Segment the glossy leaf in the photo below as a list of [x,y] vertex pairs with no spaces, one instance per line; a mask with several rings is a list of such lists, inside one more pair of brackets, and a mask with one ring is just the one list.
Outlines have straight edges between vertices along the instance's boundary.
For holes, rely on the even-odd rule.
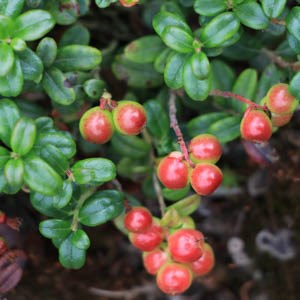
[[222,12],[227,9],[226,1],[222,0],[196,0],[194,3],[194,8],[195,12],[201,15],[208,16],[214,16]]
[[74,177],[77,184],[98,184],[109,181],[115,178],[116,174],[116,168],[113,162],[108,159],[102,158],[90,158],[88,159],[80,160],[75,163],[71,169]]
[[58,194],[53,197],[53,206],[56,208],[62,208],[64,207],[71,201],[73,192],[73,183],[67,180],[66,179],[63,183],[63,185],[62,189]]
[[67,29],[62,36],[59,42],[59,47],[62,47],[70,45],[88,45],[90,40],[90,34],[88,30],[83,26],[79,24],[77,24]]
[[38,55],[46,68],[50,67],[54,62],[57,54],[57,45],[54,39],[49,37],[45,37],[47,38],[43,38],[39,43],[36,50],[37,55]]
[[0,171],[3,168],[6,163],[10,158],[10,151],[9,153],[8,149],[4,148],[5,147],[0,146]]
[[86,250],[90,247],[90,241],[88,236],[84,230],[79,229],[73,233],[71,237],[71,243],[76,247],[79,249]]
[[1,64],[0,73],[0,77],[3,76],[7,75],[12,68],[14,63],[14,54],[12,49],[11,46],[5,43],[0,43],[0,66]]
[[13,194],[19,191],[23,184],[24,176],[24,165],[22,160],[20,159],[12,159],[8,160],[4,168],[4,173],[6,180],[6,184],[11,194]]
[[68,236],[71,232],[71,222],[66,220],[56,219],[49,219],[51,220],[46,220],[41,222],[39,225],[39,230],[42,235],[50,239],[57,238],[64,238]]
[[79,14],[78,10],[76,5],[79,5],[76,3],[75,5],[74,1],[70,2],[66,2],[65,6],[61,7],[62,2],[58,0],[47,0],[46,2],[45,9],[51,13],[57,24],[62,25],[69,25],[75,22],[76,21]]
[[233,13],[227,12],[219,15],[213,18],[203,29],[200,34],[200,40],[204,45],[205,47],[210,48],[217,47],[225,42],[234,36],[239,30],[240,24],[238,20]]
[[99,79],[90,79],[86,81],[85,82],[83,86],[85,92],[90,98],[95,99],[99,99],[103,93],[106,85],[105,82]]
[[31,190],[40,193],[40,194],[52,196],[58,193],[62,188],[62,179],[45,161],[38,157],[28,157],[24,162],[25,172],[24,176],[24,180]]
[[12,131],[20,117],[20,112],[16,104],[12,101],[8,99],[1,99],[0,102],[0,139],[8,146],[10,146],[10,142]]
[[198,79],[204,79],[209,77],[211,70],[210,63],[205,53],[203,52],[198,52],[200,53],[195,53],[191,58],[191,65],[193,73]]
[[18,16],[21,12],[23,8],[24,2],[24,0],[0,0],[0,15],[3,15],[13,17],[13,18]]
[[72,104],[75,100],[76,96],[75,91],[72,87],[69,87],[66,83],[66,78],[62,72],[58,69],[53,67],[52,67],[44,72],[44,76],[42,81],[42,85],[45,91],[51,99],[59,104],[64,105],[68,105]]
[[190,186],[188,184],[187,186],[183,188],[178,190],[174,190],[166,188],[163,188],[162,193],[165,199],[169,200],[170,201],[177,201],[182,199],[188,194],[190,190]]
[[49,12],[42,10],[35,9],[37,10],[30,10],[17,17],[15,21],[14,32],[14,36],[22,39],[26,41],[31,41],[39,39],[47,33],[54,27],[55,23],[53,18]]
[[81,45],[70,45],[58,49],[57,56],[55,61],[54,66],[65,72],[74,71],[85,71],[90,70],[96,68],[100,64],[102,60],[102,56],[101,52],[97,49],[93,47]]
[[79,212],[79,219],[81,223],[87,226],[96,226],[104,223],[116,217],[121,214],[124,208],[123,202],[123,198],[124,198],[123,194],[115,190],[106,190],[97,192],[87,199],[83,205]]
[[195,194],[192,195],[187,197],[167,207],[167,211],[171,209],[176,209],[180,216],[187,216],[191,214],[197,210],[200,205],[201,201],[201,197],[199,195]]
[[32,148],[35,142],[36,136],[36,127],[35,122],[31,119],[23,117],[17,122],[12,132],[11,138],[10,140],[10,144],[13,151],[21,156],[23,156],[27,154]]
[[284,9],[286,4],[286,0],[261,0],[263,10],[266,15],[271,18],[278,18],[282,13]]
[[154,62],[154,67],[156,71],[160,73],[164,73],[164,72],[166,65],[168,57],[170,54],[172,50],[168,48],[167,48],[161,52],[156,58]]
[[288,31],[299,41],[300,41],[300,8],[298,5],[291,10],[286,19],[286,23]]
[[289,89],[293,96],[294,96],[298,99],[300,99],[300,72],[297,72],[293,77],[291,81],[290,82]]
[[[11,38],[14,27],[14,25],[13,21],[10,17],[2,15],[1,16],[1,11],[0,14],[0,39],[7,39]],[[1,9],[1,0],[0,1],[0,11]]]

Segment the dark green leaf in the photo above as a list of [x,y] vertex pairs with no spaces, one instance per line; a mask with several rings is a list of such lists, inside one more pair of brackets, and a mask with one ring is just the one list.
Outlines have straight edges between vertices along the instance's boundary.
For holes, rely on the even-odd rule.
[[14,37],[20,38],[26,41],[31,41],[39,39],[47,33],[54,27],[55,23],[53,18],[49,12],[42,10],[29,10],[16,18],[15,23]]
[[11,194],[13,194],[19,191],[23,184],[24,174],[24,165],[22,160],[20,159],[11,159],[7,161],[7,162],[4,169],[4,173],[6,180],[7,187],[9,190]]
[[297,72],[294,76],[290,82],[289,87],[289,89],[293,96],[297,98],[298,99],[300,99],[300,72]]
[[5,43],[0,43],[0,77],[7,75],[12,68],[14,63],[14,54],[12,49],[11,46]]
[[37,129],[39,133],[53,131],[54,129],[54,124],[53,119],[52,119],[49,117],[40,117],[35,120],[35,121],[37,128]]
[[107,7],[112,3],[116,2],[118,0],[95,0],[95,2],[99,8],[105,8]]
[[53,198],[53,206],[56,208],[62,208],[64,207],[71,201],[73,192],[73,186],[72,182],[65,180],[63,183],[63,187],[61,191],[56,195]]
[[124,201],[124,195],[116,190],[106,190],[97,192],[87,199],[82,207],[79,212],[79,219],[81,223],[87,226],[96,226],[104,223],[115,218],[120,214],[121,214],[124,208],[123,199]]
[[3,168],[6,163],[10,158],[10,151],[9,153],[8,149],[4,148],[5,147],[0,146],[0,171]]
[[182,199],[188,194],[190,190],[190,186],[188,184],[187,186],[181,189],[177,190],[172,190],[167,188],[163,188],[162,193],[165,199],[172,201],[177,201]]
[[214,16],[222,12],[227,9],[226,1],[222,0],[196,0],[194,3],[194,8],[195,12],[201,15],[208,16]]
[[113,162],[108,159],[102,158],[90,158],[88,159],[80,160],[75,163],[71,169],[74,177],[77,184],[98,184],[109,181],[115,178],[116,174],[116,167]]
[[[60,2],[60,0],[46,0],[46,4],[45,9],[46,9],[51,13],[57,24],[64,25],[69,25],[73,23],[77,20],[78,14],[77,9],[76,7],[77,3],[73,1],[70,3],[70,2],[66,2],[66,6],[62,8],[61,6],[63,2]],[[71,4],[69,6],[68,3],[69,3]]]
[[50,239],[65,238],[71,231],[71,222],[69,221],[58,219],[49,219],[51,220],[46,220],[41,222],[39,225],[39,230],[42,235]]
[[298,5],[291,10],[286,19],[286,23],[288,31],[299,41],[300,41],[300,8]]
[[86,81],[85,80],[83,87],[85,92],[90,98],[95,99],[99,99],[102,95],[105,89],[106,84],[105,83],[105,82],[99,79],[90,79]]
[[203,52],[198,52],[200,53],[195,53],[191,58],[191,65],[193,73],[198,79],[204,79],[208,77],[211,71],[210,63],[205,53]]
[[154,62],[154,67],[156,71],[160,73],[164,73],[164,71],[167,61],[167,59],[172,50],[168,48],[167,48],[161,52],[156,58]]
[[23,8],[24,2],[24,0],[0,0],[0,15],[3,15],[13,17],[13,18],[18,16],[21,12]]
[[54,39],[49,37],[45,37],[47,38],[43,38],[39,43],[36,50],[38,56],[39,56],[43,63],[46,68],[50,67],[54,62],[57,54],[57,45]]
[[83,26],[78,24],[71,27],[65,31],[59,42],[59,47],[62,47],[70,45],[88,45],[90,40],[90,36],[89,31]]
[[266,15],[271,18],[276,18],[280,16],[284,9],[286,4],[286,0],[261,0],[262,4],[262,7]]
[[73,232],[71,239],[72,244],[79,249],[86,250],[90,247],[90,241],[88,236],[84,230],[78,229],[77,231]]

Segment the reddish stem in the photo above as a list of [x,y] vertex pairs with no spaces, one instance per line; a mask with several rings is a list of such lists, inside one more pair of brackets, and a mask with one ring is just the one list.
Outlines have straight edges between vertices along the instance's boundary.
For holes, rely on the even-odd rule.
[[176,106],[175,101],[176,97],[175,93],[171,91],[170,93],[169,104],[169,112],[170,122],[170,126],[174,131],[176,135],[182,152],[185,159],[188,163],[191,168],[193,168],[195,167],[194,163],[190,160],[189,155],[189,153],[183,138],[183,136],[179,126],[178,123],[176,116]]

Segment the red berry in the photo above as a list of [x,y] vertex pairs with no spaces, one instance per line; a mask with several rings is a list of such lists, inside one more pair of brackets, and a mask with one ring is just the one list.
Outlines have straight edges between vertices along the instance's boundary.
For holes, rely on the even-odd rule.
[[152,221],[152,215],[150,211],[146,208],[142,207],[134,207],[126,214],[124,220],[124,224],[127,230],[131,232],[142,232],[146,230],[151,227]]
[[135,5],[140,1],[138,0],[119,0],[120,4],[125,7],[130,7]]
[[151,226],[145,231],[141,233],[130,233],[129,236],[131,242],[134,246],[142,251],[151,251],[161,244],[164,238],[163,230],[161,226],[153,222]]
[[121,133],[127,135],[137,135],[142,131],[146,124],[146,113],[142,105],[136,102],[123,100],[124,101],[119,101],[117,107],[113,111],[113,120],[117,130]]
[[196,230],[192,229],[180,229],[168,236],[168,247],[173,259],[178,262],[186,263],[194,261],[200,258],[203,253],[204,237],[202,233]]
[[189,145],[190,157],[192,161],[196,163],[201,162],[216,163],[219,159],[220,158],[222,153],[222,149],[221,145],[216,137],[210,134],[201,134],[192,139]]
[[210,194],[214,192],[219,186],[222,182],[223,176],[222,172],[216,165],[207,163],[199,163],[201,164],[197,164],[195,168],[191,171],[190,177],[190,181],[193,189],[194,189],[197,194],[205,196]]
[[187,265],[176,263],[166,263],[158,272],[156,280],[158,286],[164,293],[173,295],[182,293],[186,291],[190,286],[193,279],[193,275],[190,269]]
[[2,224],[6,223],[6,218],[7,220],[6,214],[0,210],[0,224]]
[[164,264],[169,260],[169,256],[167,252],[165,250],[159,249],[154,249],[153,251],[149,252],[144,252],[143,255],[143,263],[145,268],[149,274],[156,275],[158,271],[162,266]]
[[97,144],[101,144],[105,143],[110,140],[112,136],[114,131],[114,127],[111,112],[107,110],[103,110],[98,107],[95,107],[85,112],[80,121],[80,132],[84,139],[90,142]]
[[196,276],[203,276],[210,272],[214,266],[215,262],[214,253],[210,245],[206,243],[205,243],[203,247],[203,255],[197,260],[189,264],[189,265],[191,268],[191,269]]
[[169,155],[161,160],[158,166],[157,173],[159,179],[166,188],[173,189],[180,189],[185,187],[188,183],[188,176],[189,172],[188,165],[183,159],[182,153],[176,151],[169,154]]
[[0,237],[0,256],[8,250],[7,244],[5,240],[3,239],[5,238]]
[[294,111],[298,103],[298,102],[294,96],[290,93],[288,89],[288,85],[283,83],[279,83],[270,88],[270,89],[267,94],[266,99],[266,104],[268,108],[272,113],[281,114],[286,114],[290,113]]
[[265,142],[269,140],[272,134],[272,124],[270,119],[265,112],[258,110],[250,110],[245,113],[241,122],[240,129],[242,138],[253,142]]
[[287,114],[278,114],[272,113],[272,117],[271,122],[272,120],[272,125],[276,127],[281,127],[287,124],[291,119],[293,115],[293,113]]

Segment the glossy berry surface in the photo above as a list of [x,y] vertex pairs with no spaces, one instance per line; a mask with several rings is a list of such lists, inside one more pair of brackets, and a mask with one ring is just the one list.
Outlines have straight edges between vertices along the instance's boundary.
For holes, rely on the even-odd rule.
[[298,103],[294,96],[290,93],[288,89],[288,85],[283,83],[281,83],[274,85],[268,92],[266,98],[266,104],[268,108],[272,113],[281,114],[286,114],[290,113],[294,111]]
[[194,189],[197,194],[205,196],[210,194],[214,192],[220,185],[222,183],[223,177],[222,171],[216,166],[214,164],[206,163],[199,163],[201,164],[197,164],[195,168],[191,171],[190,177],[190,181],[193,189]]
[[243,139],[254,142],[265,142],[269,140],[272,134],[272,124],[270,119],[265,112],[257,110],[252,110],[245,113],[240,126],[241,135]]
[[196,276],[203,276],[207,274],[211,271],[214,266],[215,262],[215,259],[213,251],[209,244],[205,243],[203,247],[203,255],[197,260],[191,263],[190,264],[191,269]]
[[221,145],[218,140],[214,135],[208,134],[202,134],[193,138],[190,143],[189,146],[190,157],[192,161],[196,163],[201,162],[216,163],[220,158],[222,154],[222,149]]
[[188,177],[189,171],[187,163],[183,159],[183,155],[179,152],[171,152],[169,155],[161,160],[158,166],[157,173],[159,179],[164,186],[170,189],[180,189],[185,187],[188,183]]
[[99,107],[95,107],[85,112],[81,118],[79,126],[80,132],[84,139],[90,142],[97,144],[101,144],[105,143],[110,140],[113,134],[114,130],[112,115],[110,111],[100,109]]
[[153,222],[149,229],[141,233],[130,233],[129,236],[131,242],[134,246],[142,251],[151,251],[153,250],[161,244],[164,238],[163,231],[162,227],[154,222]]
[[127,135],[137,135],[142,131],[146,124],[146,113],[142,105],[136,102],[123,100],[124,101],[119,101],[117,107],[113,111],[113,119],[116,129],[121,133]]
[[144,252],[143,255],[143,263],[145,268],[148,273],[153,275],[157,274],[158,270],[169,260],[169,256],[167,252],[165,250],[159,249],[154,249],[153,251],[149,252]]
[[193,278],[192,272],[188,266],[182,264],[176,263],[166,263],[159,271],[157,275],[156,281],[158,286],[164,293],[174,295],[182,293],[186,291],[190,286],[192,282]]
[[151,227],[152,221],[152,215],[150,211],[147,208],[143,207],[134,207],[127,213],[126,214],[124,218],[124,224],[126,229],[131,232],[141,232],[146,230]]
[[196,260],[200,258],[203,253],[204,237],[202,233],[196,230],[192,229],[180,229],[168,236],[168,244],[169,250],[173,259],[177,262],[188,263]]

